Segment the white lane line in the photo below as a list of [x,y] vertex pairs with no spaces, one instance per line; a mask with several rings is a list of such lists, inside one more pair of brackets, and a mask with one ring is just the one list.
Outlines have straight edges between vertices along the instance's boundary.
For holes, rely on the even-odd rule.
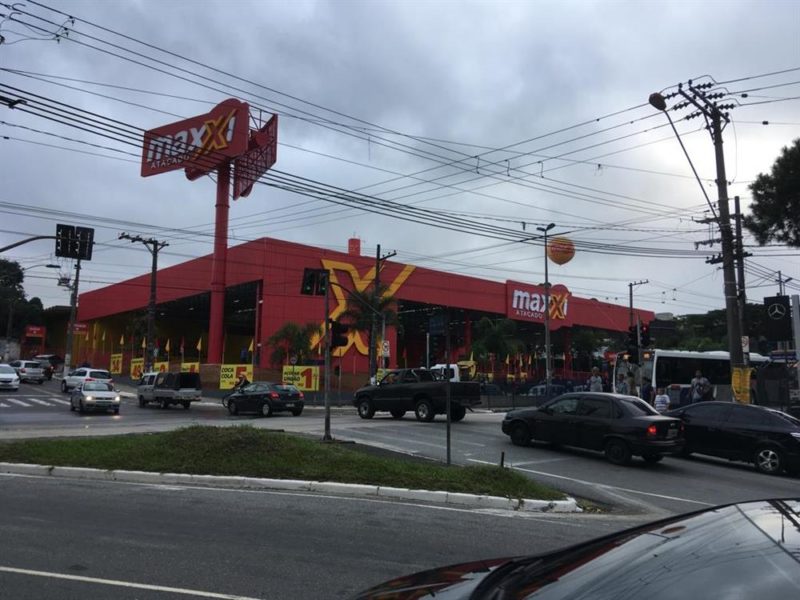
[[29,397],[26,400],[37,404],[49,407],[55,406],[49,402],[35,398]]
[[121,587],[165,592],[199,597],[232,600],[261,600],[257,598],[237,595],[225,594],[188,589],[154,585],[108,579],[97,578],[67,574],[0,566],[0,572],[42,577]]
[[24,401],[13,398],[8,398],[7,401],[20,406],[27,407],[31,407],[32,405],[25,402]]
[[[603,489],[615,490],[664,499],[707,506],[713,506],[715,504],[683,498],[631,489],[617,486],[588,481],[555,474],[512,466],[511,468],[528,473],[554,478],[597,487]],[[491,462],[474,459],[468,459],[468,461],[484,464],[496,464]]]
[[10,408],[10,405],[6,404],[0,402],[0,408]]
[[560,457],[558,458],[551,458],[531,461],[521,462],[513,462],[513,466],[516,467],[547,463],[563,461],[574,460],[574,457]]
[[65,400],[58,398],[49,398],[49,402],[54,402],[65,405],[70,405],[70,401]]

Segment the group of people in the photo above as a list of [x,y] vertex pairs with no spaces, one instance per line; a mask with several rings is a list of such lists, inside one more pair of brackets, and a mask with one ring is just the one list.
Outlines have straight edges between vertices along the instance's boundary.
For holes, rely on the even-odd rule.
[[[670,398],[666,393],[664,386],[654,389],[649,378],[643,377],[641,388],[637,386],[633,372],[619,373],[613,389],[615,393],[639,397],[649,403],[659,412],[664,412],[670,408]],[[698,368],[690,386],[690,395],[692,403],[709,399],[713,389],[709,380],[702,373]],[[604,392],[604,382],[598,367],[594,367],[587,383],[590,391],[597,392]]]

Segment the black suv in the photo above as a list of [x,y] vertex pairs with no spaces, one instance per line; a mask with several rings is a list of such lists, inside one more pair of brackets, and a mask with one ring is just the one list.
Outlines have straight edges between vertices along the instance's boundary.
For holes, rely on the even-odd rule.
[[742,405],[729,402],[710,401],[697,403],[663,413],[683,420],[686,440],[683,455],[697,453],[753,463],[760,472],[771,474],[777,474],[786,471],[796,474],[800,469],[800,420],[785,413],[762,406]]

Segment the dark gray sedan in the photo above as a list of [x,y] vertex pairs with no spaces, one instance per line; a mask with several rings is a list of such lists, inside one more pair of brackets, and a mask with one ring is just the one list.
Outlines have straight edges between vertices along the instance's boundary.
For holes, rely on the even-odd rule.
[[90,381],[82,384],[73,389],[70,398],[70,410],[73,411],[77,410],[81,414],[87,411],[101,410],[106,411],[111,410],[115,415],[119,414],[121,398],[119,392],[114,389],[112,384],[98,381]]
[[297,417],[302,413],[304,406],[304,394],[293,385],[264,382],[253,382],[236,391],[225,398],[223,402],[232,416],[242,413],[255,413],[268,418],[275,412],[288,411]]

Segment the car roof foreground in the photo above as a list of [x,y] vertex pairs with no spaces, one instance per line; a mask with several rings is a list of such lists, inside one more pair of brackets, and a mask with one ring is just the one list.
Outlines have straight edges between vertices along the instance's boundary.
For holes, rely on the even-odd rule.
[[449,600],[504,597],[561,600],[568,598],[614,598],[633,597],[651,600],[673,600],[677,598],[725,599],[737,597],[783,600],[800,596],[800,498],[745,502],[716,507],[662,520],[606,536],[551,553],[522,558],[472,562],[427,571],[396,579],[374,587],[354,597],[358,600],[445,598]]

